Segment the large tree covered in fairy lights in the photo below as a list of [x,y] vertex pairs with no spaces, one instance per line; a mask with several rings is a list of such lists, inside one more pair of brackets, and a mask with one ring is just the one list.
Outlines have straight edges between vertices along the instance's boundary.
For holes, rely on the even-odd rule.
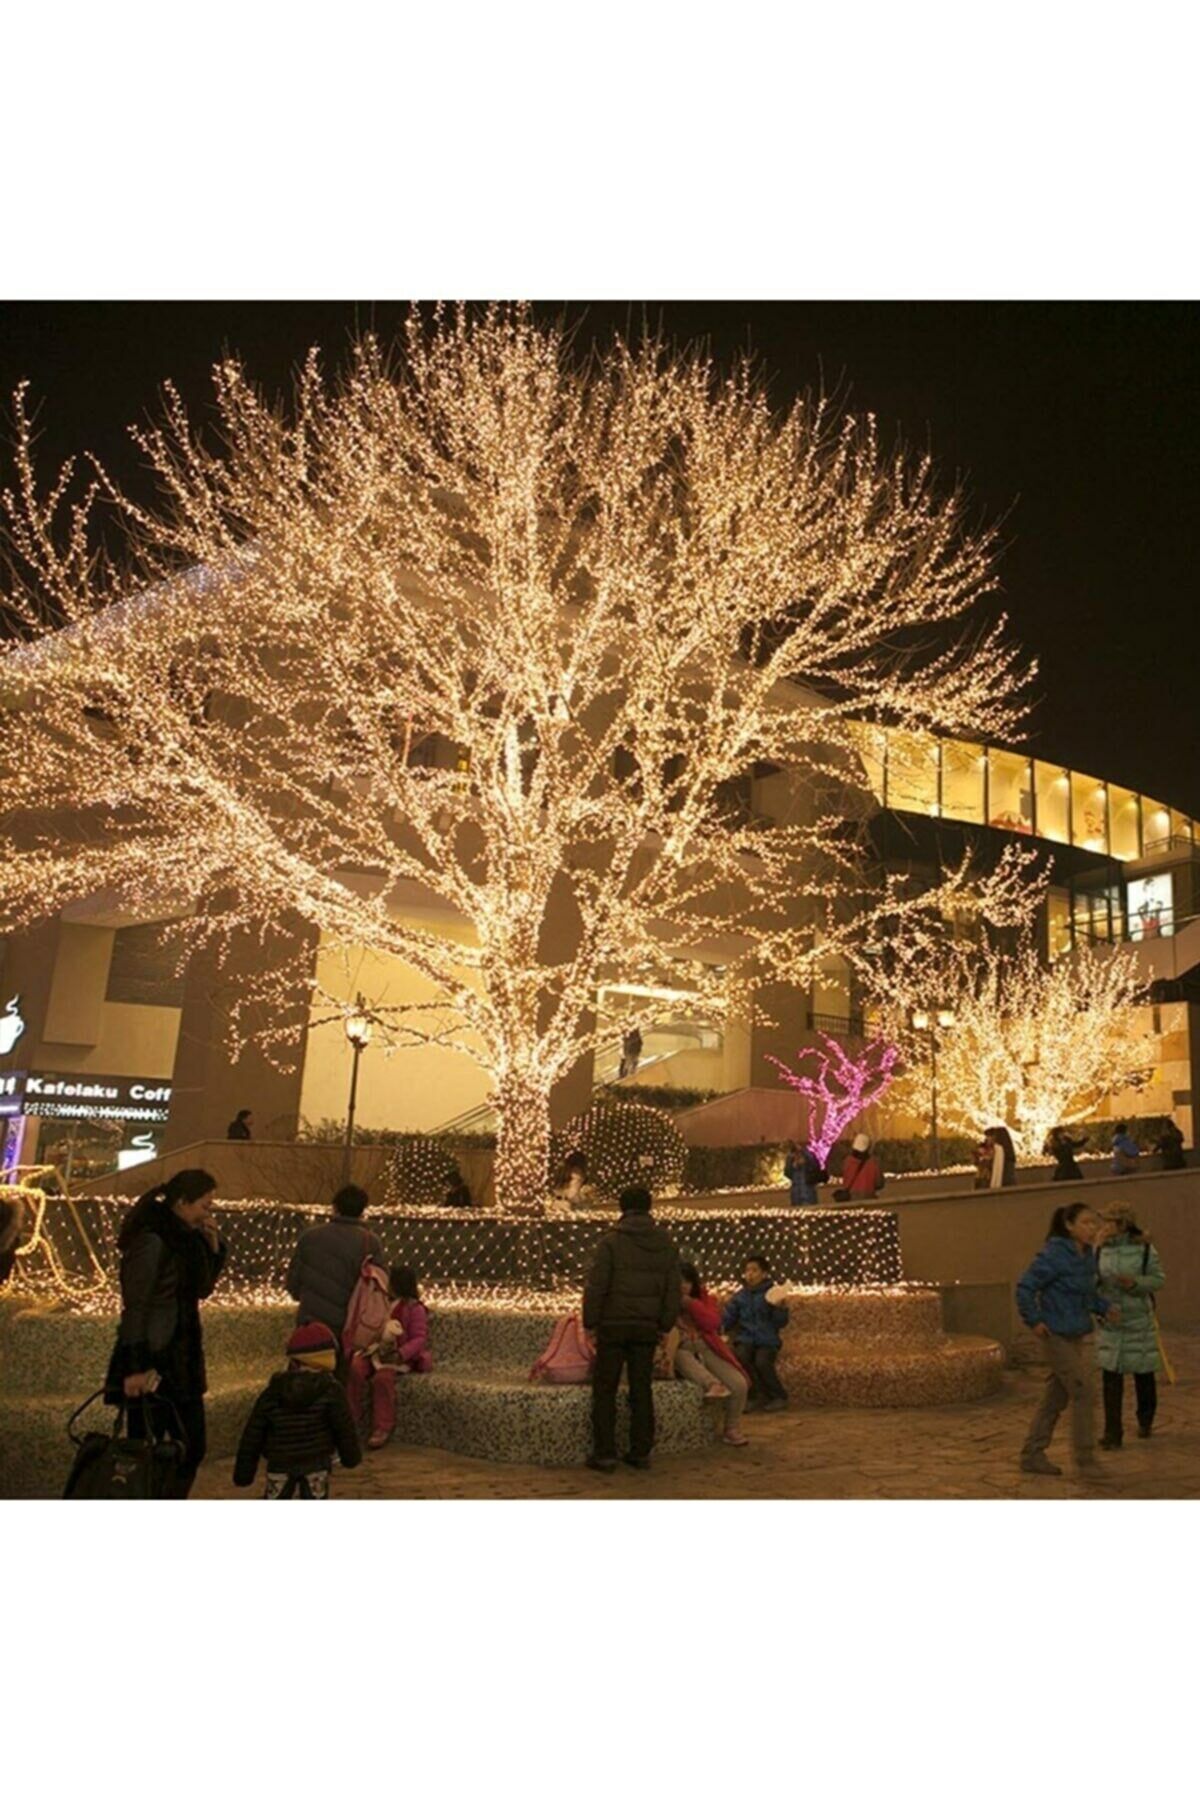
[[[1041,1153],[1050,1129],[1091,1119],[1103,1101],[1147,1085],[1156,1061],[1154,1042],[1130,1012],[1146,996],[1136,954],[1127,949],[1083,945],[1048,964],[1041,956],[1031,931],[1008,947],[984,940],[955,950],[928,983],[942,998],[947,1025],[936,1025],[939,1111],[951,1127],[975,1133],[999,1123],[1008,1127],[1018,1150],[1033,1157]],[[905,1084],[910,1105],[921,1107],[927,1099],[927,1048],[915,1043]]]
[[[329,946],[396,956],[429,980],[431,1000],[399,1009],[368,995],[397,1045],[439,1042],[477,1060],[492,1079],[498,1113],[497,1194],[510,1207],[544,1190],[551,1088],[597,1043],[597,984],[623,978],[636,993],[625,1025],[654,1023],[654,989],[689,987],[698,1013],[751,1012],[775,983],[807,984],[832,955],[867,969],[873,941],[920,946],[950,908],[1002,916],[1020,904],[1013,860],[982,884],[959,868],[934,892],[870,878],[835,784],[867,790],[855,756],[855,720],[1009,736],[1020,709],[1021,671],[999,623],[970,630],[967,618],[989,589],[994,537],[965,523],[962,494],[939,494],[931,461],[882,448],[874,424],[808,398],[774,412],[751,366],[724,375],[703,356],[620,342],[588,361],[521,307],[415,315],[394,355],[366,340],[335,382],[309,357],[286,409],[267,402],[233,360],[216,365],[214,429],[195,424],[169,386],[162,425],[133,431],[159,487],[157,502],[130,499],[100,469],[38,485],[23,398],[18,396],[17,480],[7,499],[14,642],[0,661],[3,807],[24,853],[0,863],[0,923],[21,924],[99,889],[182,916],[191,943],[299,919]],[[770,768],[791,770],[798,802],[769,828],[730,805],[735,785]],[[308,986],[314,1006],[336,1012],[306,957],[246,986],[245,1011]],[[124,533],[120,556],[98,554],[93,514],[101,506]]]

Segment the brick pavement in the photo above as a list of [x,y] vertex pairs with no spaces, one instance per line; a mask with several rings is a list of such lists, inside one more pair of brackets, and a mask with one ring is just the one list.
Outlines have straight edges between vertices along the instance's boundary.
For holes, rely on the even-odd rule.
[[[1038,1498],[1200,1499],[1200,1336],[1173,1336],[1168,1346],[1179,1380],[1173,1387],[1160,1377],[1159,1420],[1152,1440],[1138,1440],[1128,1391],[1125,1447],[1118,1453],[1099,1453],[1112,1478],[1102,1489],[1063,1479],[1024,1477],[1017,1468],[1019,1449],[1044,1376],[1037,1369],[1009,1370],[996,1398],[964,1405],[912,1410],[800,1409],[746,1420],[752,1446],[740,1451],[720,1445],[708,1453],[665,1458],[647,1473],[624,1468],[608,1478],[587,1471],[494,1464],[394,1443],[354,1471],[335,1474],[338,1499],[647,1498],[663,1499]],[[206,1464],[196,1485],[196,1498],[250,1498],[261,1490],[234,1490],[228,1460]],[[1069,1471],[1066,1426],[1061,1424],[1050,1454]]]

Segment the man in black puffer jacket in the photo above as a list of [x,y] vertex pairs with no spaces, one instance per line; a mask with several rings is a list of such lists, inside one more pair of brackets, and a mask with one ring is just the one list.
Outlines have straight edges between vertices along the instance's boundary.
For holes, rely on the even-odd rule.
[[300,1236],[284,1281],[288,1292],[298,1303],[297,1323],[318,1321],[328,1326],[340,1342],[348,1307],[366,1256],[383,1265],[385,1255],[379,1238],[361,1223],[369,1198],[362,1188],[350,1185],[341,1188],[333,1200],[333,1218],[324,1224],[308,1228]]
[[659,1338],[676,1325],[681,1307],[680,1255],[664,1230],[650,1219],[652,1197],[646,1188],[628,1188],[620,1196],[621,1221],[600,1241],[584,1289],[583,1326],[597,1344],[593,1379],[593,1454],[586,1460],[589,1467],[608,1473],[616,1467],[615,1431],[617,1391],[623,1366],[628,1368],[631,1420],[631,1448],[625,1460],[635,1467],[647,1467],[654,1438],[654,1414],[652,1388],[654,1354]]

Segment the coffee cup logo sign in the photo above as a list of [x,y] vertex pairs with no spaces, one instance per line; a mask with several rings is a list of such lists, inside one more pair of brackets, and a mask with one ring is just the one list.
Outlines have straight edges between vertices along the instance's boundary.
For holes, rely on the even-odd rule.
[[4,1011],[0,1016],[0,1055],[8,1055],[26,1030],[26,1024],[19,1010],[20,995],[14,995],[7,1004]]

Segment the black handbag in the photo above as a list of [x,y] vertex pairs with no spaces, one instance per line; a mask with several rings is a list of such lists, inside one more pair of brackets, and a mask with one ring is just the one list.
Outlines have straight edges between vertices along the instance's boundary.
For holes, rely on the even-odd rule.
[[124,1433],[128,1405],[139,1403],[120,1400],[111,1432],[91,1431],[81,1434],[75,1430],[76,1420],[104,1393],[102,1388],[88,1397],[69,1419],[66,1430],[77,1452],[63,1492],[63,1499],[112,1500],[152,1500],[172,1497],[186,1448],[186,1435],[177,1411],[171,1402],[158,1395],[158,1404],[168,1406],[173,1417],[175,1427],[171,1435],[156,1435],[153,1425],[151,1396],[141,1397],[143,1436],[134,1438]]

